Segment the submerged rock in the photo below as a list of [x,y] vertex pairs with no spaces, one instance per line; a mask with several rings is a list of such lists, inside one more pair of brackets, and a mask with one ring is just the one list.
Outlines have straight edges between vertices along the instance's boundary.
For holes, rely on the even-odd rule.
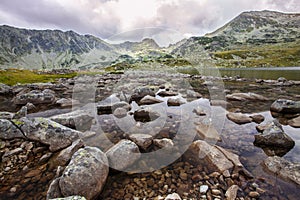
[[114,169],[119,170],[125,170],[129,167],[140,158],[141,154],[137,145],[133,142],[129,140],[122,140],[116,144],[107,151],[106,154],[109,162],[109,166]]
[[86,147],[78,150],[72,157],[70,162],[59,179],[59,186],[61,193],[64,197],[75,195],[83,196],[87,199],[93,199],[97,197],[101,192],[106,182],[108,175],[109,170],[108,165],[108,160],[105,154],[99,149],[95,147]]
[[129,104],[126,102],[120,101],[122,102],[110,103],[99,103],[101,104],[97,105],[97,109],[98,115],[105,114],[111,114],[118,108],[122,108],[126,110],[127,111],[129,111],[131,108],[130,104]]
[[263,133],[255,135],[255,138],[254,145],[264,148],[266,148],[266,152],[268,152],[272,151],[277,155],[283,155],[293,148],[295,144],[294,140],[285,133],[282,127],[277,120],[272,121],[274,122],[270,122],[265,125],[259,126],[257,128],[258,131]]
[[226,95],[226,99],[228,100],[237,101],[254,100],[255,101],[264,101],[268,100],[267,98],[261,95],[254,93],[250,93],[251,92],[247,93],[235,93]]
[[218,132],[212,124],[211,125],[207,125],[202,123],[197,123],[196,130],[201,139],[208,141],[222,141],[220,136]]
[[275,156],[273,157],[268,157],[268,158],[264,160],[263,165],[267,170],[277,175],[283,179],[291,181],[297,184],[298,185],[300,185],[300,172],[299,174],[300,168],[300,163],[292,163],[288,161],[283,158],[277,157],[279,156]]
[[271,105],[270,110],[273,112],[284,114],[293,114],[300,113],[300,101],[295,101],[284,99],[278,99]]
[[153,137],[151,135],[145,134],[131,134],[129,137],[132,141],[140,147],[145,150],[151,145],[153,141]]

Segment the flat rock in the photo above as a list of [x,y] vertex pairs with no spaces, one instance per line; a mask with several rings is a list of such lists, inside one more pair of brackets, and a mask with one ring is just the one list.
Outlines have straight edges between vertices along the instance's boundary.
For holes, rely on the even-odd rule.
[[261,95],[254,93],[250,93],[251,92],[247,93],[235,93],[226,95],[226,99],[228,100],[237,101],[254,100],[252,101],[265,101],[269,100],[265,97]]
[[76,130],[83,131],[90,130],[91,126],[93,122],[94,117],[89,113],[83,110],[77,110],[75,111],[63,114],[57,115],[50,117],[51,120],[56,122],[62,125]]
[[37,117],[39,118],[23,118],[16,120],[12,120],[19,128],[24,134],[27,138],[33,140],[38,141],[44,144],[49,145],[49,150],[53,152],[67,147],[71,145],[73,141],[74,141],[79,138],[80,132],[61,125],[49,119],[43,118]]
[[95,199],[101,192],[105,184],[109,173],[108,160],[105,154],[99,149],[95,147],[86,147],[78,150],[72,157],[70,162],[63,172],[63,173],[59,180],[59,187],[63,196],[67,197],[68,196],[77,195],[85,197],[87,199]]
[[236,123],[237,124],[243,124],[250,123],[252,122],[252,118],[245,114],[241,113],[236,113],[230,112],[226,114],[227,118],[232,121]]
[[139,148],[134,142],[125,139],[120,141],[109,149],[106,153],[109,162],[109,166],[112,168],[120,171],[125,170],[129,167],[140,158],[141,154],[139,150]]
[[300,164],[298,163],[292,163],[288,161],[283,158],[276,156],[272,157],[268,157],[268,158],[264,160],[263,165],[267,170],[277,175],[283,179],[291,181],[297,184],[298,185],[300,185],[300,172],[299,174],[300,168]]

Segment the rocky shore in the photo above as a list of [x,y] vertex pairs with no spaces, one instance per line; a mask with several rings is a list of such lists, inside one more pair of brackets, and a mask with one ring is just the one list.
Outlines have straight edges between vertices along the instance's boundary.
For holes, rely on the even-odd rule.
[[[282,78],[274,81],[259,80],[249,83],[249,80],[237,78],[220,78],[158,73],[151,74],[135,72],[121,75],[110,74],[76,77],[72,79],[61,79],[54,83],[43,83],[9,86],[0,84],[0,154],[1,158],[0,171],[1,186],[0,191],[0,199],[54,199],[58,198],[73,199],[236,199],[294,199],[283,192],[281,195],[271,189],[276,186],[263,177],[257,176],[243,162],[242,153],[227,144],[231,137],[223,134],[222,123],[229,124],[233,132],[244,126],[255,127],[248,136],[253,141],[242,143],[252,148],[261,149],[265,159],[259,161],[262,167],[270,176],[274,174],[283,180],[292,183],[296,189],[295,194],[300,193],[299,163],[288,161],[284,156],[298,144],[295,136],[288,133],[282,126],[287,126],[298,132],[300,112],[299,82],[286,80]],[[267,116],[261,113],[266,107],[270,114]],[[145,154],[156,155],[145,160]],[[250,86],[243,90],[241,83]],[[222,81],[225,81],[225,95]]]

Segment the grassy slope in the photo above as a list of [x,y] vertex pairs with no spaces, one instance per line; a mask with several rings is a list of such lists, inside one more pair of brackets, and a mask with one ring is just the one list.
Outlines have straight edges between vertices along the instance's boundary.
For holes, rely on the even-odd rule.
[[70,78],[74,77],[78,74],[77,73],[63,74],[39,74],[35,71],[25,70],[11,69],[7,69],[9,70],[0,70],[0,83],[3,83],[9,85],[14,85],[18,83],[23,84],[28,83],[47,82],[54,82],[56,79],[61,78]]
[[271,44],[267,44],[256,46],[252,45],[246,46],[242,46],[238,48],[226,51],[221,51],[215,52],[211,55],[216,61],[216,65],[220,67],[275,67],[296,66],[300,66],[300,42],[287,43]]

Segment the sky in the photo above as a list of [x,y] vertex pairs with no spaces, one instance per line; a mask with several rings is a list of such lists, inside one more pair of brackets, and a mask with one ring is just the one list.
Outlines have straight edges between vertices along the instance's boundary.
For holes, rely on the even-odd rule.
[[0,23],[17,27],[33,29],[57,29],[65,31],[72,30],[81,34],[90,34],[114,42],[129,40],[135,41],[147,37],[152,37],[162,44],[177,41],[185,37],[204,35],[217,29],[244,11],[259,10],[272,10],[284,12],[300,12],[300,0],[1,0],[0,7]]

